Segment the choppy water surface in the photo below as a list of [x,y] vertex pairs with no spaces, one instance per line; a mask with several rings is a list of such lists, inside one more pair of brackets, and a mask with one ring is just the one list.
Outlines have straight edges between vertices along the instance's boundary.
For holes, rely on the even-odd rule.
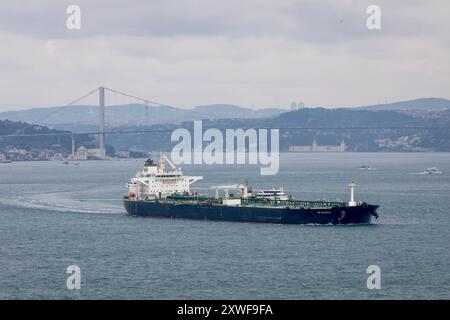
[[[121,202],[127,178],[143,165],[142,161],[91,161],[67,166],[57,162],[29,162],[0,164],[0,298],[333,298],[450,298],[450,154],[427,154],[423,153],[385,154],[342,153],[338,154],[282,154],[279,175],[260,176],[257,166],[185,166],[185,174],[204,175],[204,180],[196,184],[201,192],[206,192],[208,185],[249,181],[256,188],[284,187],[285,191],[299,199],[348,199],[348,182],[357,182],[357,199],[380,205],[380,217],[372,226],[298,226],[263,224],[168,220],[125,216]],[[366,267],[373,264],[381,267],[381,290],[368,290],[366,286]],[[66,267],[73,264],[81,267],[81,290],[66,289]],[[441,175],[411,175],[433,165],[444,171]],[[377,169],[371,171],[359,170],[359,165],[369,165]]]

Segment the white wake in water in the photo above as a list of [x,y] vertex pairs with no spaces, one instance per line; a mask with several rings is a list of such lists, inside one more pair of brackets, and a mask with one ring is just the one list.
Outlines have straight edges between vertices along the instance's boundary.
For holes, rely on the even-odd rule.
[[12,198],[0,198],[0,203],[10,206],[22,208],[36,209],[43,210],[63,212],[86,213],[102,213],[121,214],[125,212],[122,203],[121,198],[113,199],[106,199],[98,198],[94,199],[84,198],[77,193],[78,198],[73,198],[75,192],[55,192],[53,193],[47,192],[45,193],[40,193],[26,194]]

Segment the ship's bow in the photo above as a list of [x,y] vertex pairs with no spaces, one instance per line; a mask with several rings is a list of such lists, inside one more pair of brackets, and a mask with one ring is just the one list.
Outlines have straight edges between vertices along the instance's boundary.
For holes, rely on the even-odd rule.
[[369,224],[373,218],[377,219],[378,215],[377,210],[379,206],[375,205],[363,204],[359,205],[350,207],[345,207],[339,208],[337,223],[340,224]]

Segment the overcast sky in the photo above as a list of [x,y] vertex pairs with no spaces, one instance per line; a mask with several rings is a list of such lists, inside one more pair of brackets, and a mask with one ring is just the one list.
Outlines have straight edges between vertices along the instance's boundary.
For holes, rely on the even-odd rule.
[[[263,0],[123,0],[85,1],[43,0],[37,1],[1,0],[0,8],[0,111],[38,106],[63,105],[101,85],[172,105],[184,107],[214,103],[229,103],[256,108],[272,106],[288,107],[291,101],[302,101],[308,106],[350,106],[371,104],[423,97],[450,97],[450,2],[446,0],[373,1]],[[81,7],[81,30],[70,30],[66,28],[67,8],[71,3]],[[381,8],[381,30],[368,30],[366,8],[374,3]],[[134,101],[108,97],[109,104]],[[90,98],[85,103],[94,103],[96,99]]]

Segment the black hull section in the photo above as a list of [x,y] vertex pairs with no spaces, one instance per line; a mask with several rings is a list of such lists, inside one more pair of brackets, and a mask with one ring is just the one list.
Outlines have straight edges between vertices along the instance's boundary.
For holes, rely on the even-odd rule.
[[343,206],[324,209],[291,208],[279,207],[281,208],[259,207],[232,206],[205,204],[182,204],[153,201],[132,201],[125,198],[124,205],[126,210],[130,215],[154,217],[178,219],[212,220],[219,221],[254,222],[265,223],[288,224],[366,224],[370,223],[372,216],[377,217],[376,210],[378,206],[364,204],[352,207]]

